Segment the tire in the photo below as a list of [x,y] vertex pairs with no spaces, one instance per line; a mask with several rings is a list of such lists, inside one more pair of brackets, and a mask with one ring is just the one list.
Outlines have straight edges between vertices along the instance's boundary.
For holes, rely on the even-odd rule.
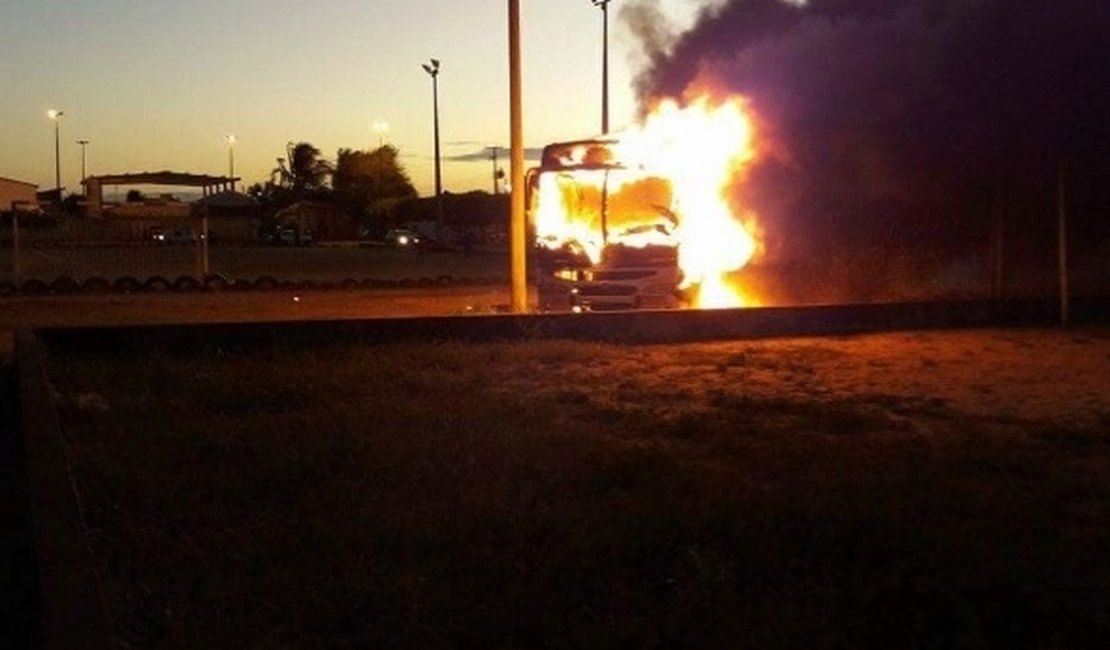
[[233,291],[240,292],[253,290],[254,286],[252,282],[248,280],[240,278],[234,278],[229,284],[228,288]]
[[112,288],[111,283],[105,278],[98,276],[92,276],[85,279],[81,284],[82,292],[89,294],[105,294],[110,292]]
[[47,284],[41,280],[37,279],[30,279],[23,282],[20,287],[21,294],[30,295],[41,295],[45,294],[50,290]]
[[159,293],[169,291],[172,287],[171,283],[164,277],[159,275],[155,275],[148,278],[143,284],[143,288],[147,291]]
[[457,284],[456,280],[453,276],[449,275],[440,275],[435,278],[435,283],[440,286],[452,286]]
[[69,275],[57,277],[50,285],[50,289],[51,293],[60,294],[69,294],[78,292],[80,289],[80,284]]
[[0,282],[0,297],[6,297],[14,295],[18,292],[18,287],[14,283],[3,281],[5,282]]
[[346,278],[340,282],[339,287],[346,291],[353,291],[359,288],[360,284],[358,281],[351,278]]
[[175,291],[182,292],[190,292],[199,290],[201,287],[201,283],[195,277],[189,276],[178,276],[173,282],[172,286]]
[[123,276],[116,279],[112,284],[112,288],[114,292],[127,294],[130,293],[138,293],[142,288],[142,284],[139,280],[132,276]]
[[218,291],[227,289],[230,284],[229,280],[225,276],[218,274],[210,274],[206,276],[203,281],[203,286],[206,290],[213,291]]
[[277,280],[271,276],[261,276],[256,279],[253,285],[255,290],[262,291],[272,291],[278,288],[279,284]]

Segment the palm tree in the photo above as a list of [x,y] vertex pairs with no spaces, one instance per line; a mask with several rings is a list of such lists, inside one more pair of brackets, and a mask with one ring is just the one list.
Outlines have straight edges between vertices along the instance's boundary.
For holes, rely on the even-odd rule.
[[290,142],[287,146],[287,158],[279,161],[279,167],[273,171],[280,176],[282,186],[288,187],[295,198],[300,198],[307,194],[327,189],[328,180],[334,171],[331,164],[320,157],[321,153],[319,149],[307,142],[294,143]]

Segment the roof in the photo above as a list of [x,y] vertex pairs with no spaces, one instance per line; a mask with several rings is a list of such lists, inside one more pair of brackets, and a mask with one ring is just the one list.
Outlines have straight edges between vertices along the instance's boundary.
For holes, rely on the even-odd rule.
[[0,177],[0,181],[6,181],[12,183],[29,186],[37,189],[38,185],[34,183],[23,181],[6,177]]
[[139,185],[143,184],[179,186],[205,187],[235,182],[241,179],[239,177],[219,176],[173,172],[169,171],[162,171],[158,172],[148,172],[90,176],[86,181],[96,181],[103,185]]

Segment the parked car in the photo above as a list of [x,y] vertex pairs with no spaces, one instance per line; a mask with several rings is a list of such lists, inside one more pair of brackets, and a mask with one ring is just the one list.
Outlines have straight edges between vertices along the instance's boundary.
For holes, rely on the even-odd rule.
[[308,229],[302,229],[296,226],[271,224],[261,227],[258,232],[259,239],[268,244],[280,246],[304,246],[311,245],[314,241],[313,232]]
[[154,226],[149,229],[150,240],[155,244],[172,245],[192,245],[198,243],[198,237],[194,229],[190,226],[176,226],[167,230],[159,226]]
[[406,247],[416,245],[420,243],[420,238],[412,231],[405,229],[394,229],[387,232],[385,238],[386,243],[395,247]]

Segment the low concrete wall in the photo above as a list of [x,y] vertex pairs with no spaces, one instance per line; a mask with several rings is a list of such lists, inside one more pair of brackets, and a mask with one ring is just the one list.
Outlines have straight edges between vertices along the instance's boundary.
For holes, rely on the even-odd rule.
[[[200,348],[247,349],[272,345],[313,345],[348,341],[385,342],[412,340],[464,340],[469,341],[553,338],[638,343],[654,343],[765,337],[831,335],[898,330],[1008,326],[1051,325],[1058,321],[1056,305],[1050,301],[962,301],[944,302],[848,305],[718,310],[652,311],[574,314],[494,315],[320,321],[41,329],[36,332],[50,349],[124,349],[148,346],[183,355]],[[1072,322],[1108,322],[1108,301],[1073,304]]]

